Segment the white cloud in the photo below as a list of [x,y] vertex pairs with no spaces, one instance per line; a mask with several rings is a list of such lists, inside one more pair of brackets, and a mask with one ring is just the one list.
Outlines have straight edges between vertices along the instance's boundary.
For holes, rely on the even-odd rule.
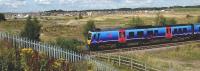
[[3,0],[5,1],[1,0],[0,1],[0,6],[5,6],[13,8],[16,8],[26,5],[26,1],[24,0]]
[[83,4],[92,3],[90,4],[97,3],[110,3],[114,1],[112,0],[97,0],[99,1],[95,0],[59,0],[59,3],[62,4],[66,4],[79,3]]
[[52,2],[52,0],[34,0],[36,3],[41,4],[51,4]]
[[129,3],[138,4],[143,4],[150,3],[154,0],[125,0],[125,3]]

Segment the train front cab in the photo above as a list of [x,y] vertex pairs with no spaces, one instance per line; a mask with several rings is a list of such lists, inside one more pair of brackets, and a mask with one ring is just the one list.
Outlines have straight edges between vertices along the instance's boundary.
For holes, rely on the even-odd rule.
[[92,34],[89,30],[87,38],[87,45],[90,50],[94,50],[94,46],[92,44]]

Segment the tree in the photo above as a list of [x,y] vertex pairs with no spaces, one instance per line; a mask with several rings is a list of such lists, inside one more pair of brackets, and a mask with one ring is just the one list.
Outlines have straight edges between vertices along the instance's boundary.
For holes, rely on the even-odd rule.
[[140,26],[144,24],[144,21],[139,17],[133,17],[132,20],[131,20],[129,25],[132,26]]
[[174,18],[173,18],[169,20],[169,24],[172,25],[177,24],[177,20]]
[[161,13],[158,13],[156,18],[155,19],[156,25],[160,25],[161,26],[169,24],[167,23],[167,19],[162,15],[159,14]]
[[81,49],[77,47],[83,44],[82,42],[76,39],[68,39],[61,37],[59,37],[57,38],[55,43],[51,43],[54,44],[55,44],[61,47],[61,48],[75,51],[80,51]]
[[84,25],[83,35],[87,38],[88,36],[88,32],[90,31],[94,31],[96,27],[95,26],[94,21],[90,20],[89,22],[88,20],[86,25]]
[[0,21],[5,21],[6,19],[5,20],[5,15],[1,13],[0,14]]
[[159,25],[163,25],[161,26],[166,25],[167,25],[167,19],[163,16],[161,16],[160,19],[159,23],[161,24]]
[[29,16],[26,21],[26,24],[23,31],[21,32],[21,36],[24,37],[26,37],[32,40],[40,41],[39,36],[40,38],[40,35],[41,25],[40,25],[38,20],[36,19],[38,18],[34,18],[33,21],[30,16]]

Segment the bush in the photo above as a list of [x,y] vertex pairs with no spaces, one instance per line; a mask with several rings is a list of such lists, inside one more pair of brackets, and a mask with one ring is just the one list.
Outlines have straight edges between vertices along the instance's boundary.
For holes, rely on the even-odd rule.
[[167,18],[162,15],[159,14],[161,13],[158,13],[156,19],[155,18],[156,25],[163,26],[165,25],[174,23],[175,25],[176,21],[177,20],[173,19],[169,21],[167,21]]
[[66,39],[62,37],[58,37],[60,38],[57,38],[55,43],[52,44],[57,45],[64,49],[66,49],[76,51],[80,51],[81,49],[77,47],[83,44],[84,43],[76,39]]
[[5,20],[5,15],[1,13],[0,14],[0,21],[5,21],[6,19]]
[[177,24],[177,20],[174,18],[173,18],[169,20],[168,24],[172,25]]
[[163,25],[167,25],[167,19],[163,16],[161,16],[160,19],[159,24],[163,26]]
[[132,26],[139,26],[144,25],[144,21],[139,17],[133,17],[132,20],[131,20],[129,25]]
[[38,20],[36,19],[38,18],[33,18],[35,19],[31,20],[31,17],[29,16],[26,21],[26,24],[24,29],[21,33],[22,38],[23,37],[26,37],[32,40],[40,41],[39,36],[40,38],[40,35],[41,25],[40,25]]
[[78,20],[78,17],[75,17],[75,20]]
[[88,21],[86,25],[84,25],[83,35],[87,38],[88,36],[88,31],[94,31],[96,28],[94,23],[95,22],[91,20],[89,21]]

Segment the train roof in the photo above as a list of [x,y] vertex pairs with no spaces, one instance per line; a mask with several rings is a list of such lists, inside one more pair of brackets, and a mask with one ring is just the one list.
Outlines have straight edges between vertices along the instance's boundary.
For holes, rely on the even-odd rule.
[[96,30],[91,32],[95,32],[108,31],[115,31],[121,29],[129,30],[132,29],[140,29],[153,28],[157,28],[169,26],[173,27],[174,26],[184,26],[193,25],[191,24],[175,24],[177,25],[172,25],[158,26],[154,26],[150,25],[144,26],[138,26],[125,28],[115,27],[117,28],[110,28],[98,29],[94,29]]

